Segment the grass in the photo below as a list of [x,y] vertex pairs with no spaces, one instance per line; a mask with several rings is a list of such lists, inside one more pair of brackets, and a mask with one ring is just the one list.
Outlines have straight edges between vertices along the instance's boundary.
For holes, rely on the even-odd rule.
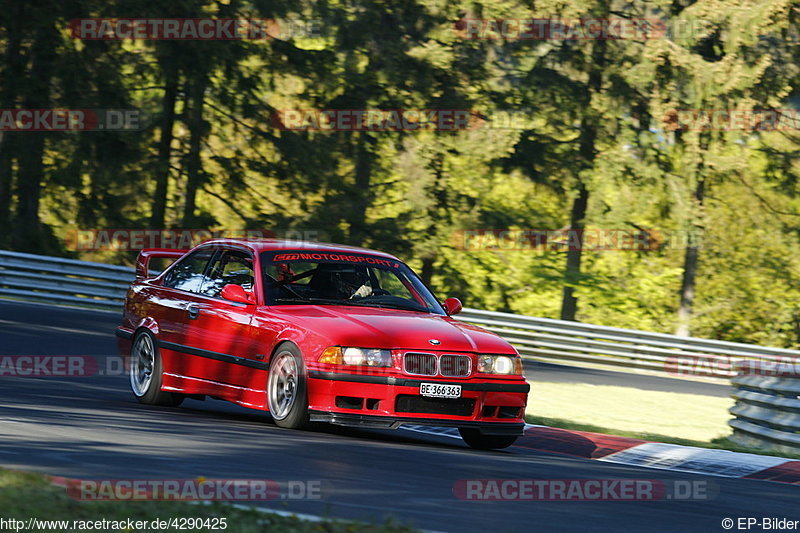
[[530,423],[566,429],[603,433],[659,442],[777,456],[800,459],[800,455],[772,452],[743,447],[728,440],[731,430],[726,422],[734,417],[727,412],[733,405],[734,399],[692,394],[645,390],[627,387],[570,383],[533,382],[525,419]]
[[[336,520],[325,520],[321,522],[306,521],[294,516],[285,516],[232,507],[223,503],[213,503],[209,505],[199,505],[186,502],[153,502],[147,501],[127,502],[103,501],[81,502],[68,497],[65,488],[52,485],[47,477],[37,474],[0,469],[0,518],[26,521],[30,518],[76,521],[85,520],[96,521],[104,519],[111,521],[133,520],[151,522],[156,519],[166,519],[179,517],[194,518],[227,518],[227,530],[242,533],[271,532],[332,533],[408,533],[416,530],[392,521],[380,525]],[[213,531],[209,528],[194,528],[195,532]],[[60,531],[71,531],[71,527],[66,529],[50,529]],[[124,529],[129,532],[147,530]],[[179,531],[176,529],[164,529],[160,531]]]

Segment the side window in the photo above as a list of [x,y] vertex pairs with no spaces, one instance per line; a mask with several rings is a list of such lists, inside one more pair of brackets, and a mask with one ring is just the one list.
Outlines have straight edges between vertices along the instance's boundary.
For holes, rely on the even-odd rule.
[[223,287],[228,284],[234,284],[242,286],[247,291],[252,291],[254,280],[253,262],[251,257],[247,254],[243,252],[231,251],[227,251],[216,258],[199,293],[212,297],[218,297]]
[[205,269],[208,262],[212,255],[213,251],[209,249],[201,249],[180,260],[169,272],[166,277],[163,286],[193,292],[199,292],[203,282]]

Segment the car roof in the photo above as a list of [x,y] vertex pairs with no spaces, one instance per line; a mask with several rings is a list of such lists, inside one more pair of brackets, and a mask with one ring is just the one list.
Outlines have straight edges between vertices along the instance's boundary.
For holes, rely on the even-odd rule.
[[256,253],[271,251],[289,250],[296,251],[327,252],[336,252],[340,253],[355,252],[401,261],[396,257],[387,253],[365,248],[331,243],[294,240],[266,239],[249,239],[221,238],[207,241],[199,246],[212,245],[236,245],[248,247]]

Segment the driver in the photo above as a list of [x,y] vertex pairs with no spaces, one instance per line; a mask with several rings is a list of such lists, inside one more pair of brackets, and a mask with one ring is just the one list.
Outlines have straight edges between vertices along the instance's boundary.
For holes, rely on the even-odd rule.
[[345,298],[351,299],[356,298],[363,298],[373,294],[370,278],[366,267],[359,266],[349,270],[344,270],[339,272],[335,275],[334,282],[336,286],[337,292]]

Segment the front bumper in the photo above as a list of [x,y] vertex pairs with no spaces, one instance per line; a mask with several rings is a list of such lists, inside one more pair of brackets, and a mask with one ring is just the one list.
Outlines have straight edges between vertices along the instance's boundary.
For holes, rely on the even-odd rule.
[[[481,433],[497,435],[519,435],[524,431],[524,413],[530,386],[525,380],[485,379],[444,380],[440,377],[414,377],[343,373],[315,370],[308,370],[308,391],[311,420],[349,426],[394,429],[404,424],[427,425],[478,429]],[[420,396],[421,383],[435,383],[461,386],[461,399],[439,399]]]

